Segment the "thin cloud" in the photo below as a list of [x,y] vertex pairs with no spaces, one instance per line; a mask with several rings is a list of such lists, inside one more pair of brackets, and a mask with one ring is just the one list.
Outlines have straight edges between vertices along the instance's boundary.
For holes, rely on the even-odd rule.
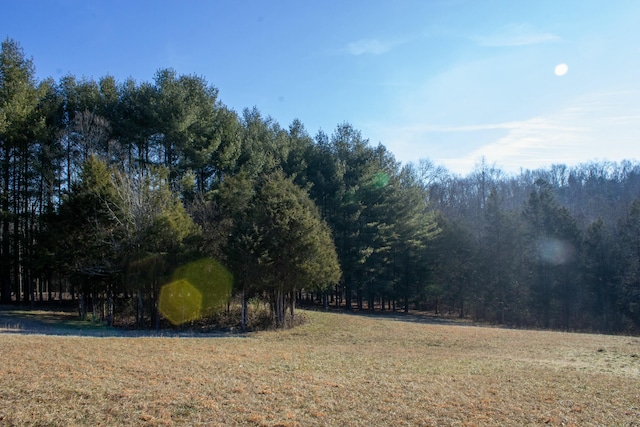
[[521,169],[535,169],[557,163],[572,165],[596,159],[616,161],[640,157],[639,145],[640,125],[640,91],[591,93],[577,98],[563,108],[551,113],[524,120],[493,123],[464,125],[445,125],[420,123],[398,126],[370,125],[371,129],[380,136],[380,140],[389,146],[401,161],[415,161],[419,158],[430,158],[438,164],[442,164],[454,173],[467,174],[482,157],[506,172],[516,173]]
[[351,42],[341,49],[338,50],[338,53],[356,56],[365,55],[380,55],[389,52],[395,48],[409,42],[415,38],[410,37],[403,38],[400,38],[384,40],[377,38],[373,38],[363,39]]
[[590,131],[589,127],[565,125],[556,122],[555,118],[539,117],[521,122],[514,122],[505,136],[492,143],[486,145],[475,150],[457,161],[461,164],[472,166],[479,158],[484,157],[502,167],[512,171],[520,167],[535,168],[542,163],[547,163],[551,161],[562,162],[581,154],[580,145],[584,149],[585,144],[592,145],[587,136]]
[[497,33],[489,35],[471,37],[477,44],[484,47],[513,47],[540,44],[559,41],[561,38],[553,33],[536,31],[530,24],[513,24],[506,27],[501,31]]
[[393,133],[400,133],[406,135],[420,135],[428,133],[466,133],[496,130],[504,130],[510,132],[579,132],[588,130],[588,128],[577,126],[570,126],[566,124],[555,123],[541,118],[533,118],[533,119],[522,121],[512,121],[500,123],[471,125],[460,125],[456,126],[427,124],[418,124],[414,125],[393,127]]
[[[475,138],[479,138],[491,131],[503,131],[501,136],[461,156],[452,157],[442,156],[437,156],[433,159],[439,164],[443,164],[452,171],[458,173],[465,173],[473,169],[474,165],[483,157],[508,172],[518,171],[521,167],[535,169],[542,164],[559,162],[563,161],[568,162],[573,158],[582,153],[578,148],[581,142],[584,142],[591,129],[587,126],[582,126],[575,123],[566,123],[557,117],[537,117],[528,120],[489,124],[453,126],[425,125],[408,126],[397,130],[400,135],[409,136],[412,141],[429,140],[433,138],[429,136],[440,133],[470,133]],[[411,150],[410,145],[405,145],[405,149]]]
[[393,44],[388,42],[384,42],[377,39],[367,39],[350,43],[346,46],[345,50],[348,54],[357,56],[366,54],[379,55],[385,53],[389,51],[393,48]]
[[584,128],[563,126],[555,124],[538,119],[532,119],[525,121],[513,121],[501,123],[473,125],[450,126],[434,125],[419,125],[405,128],[405,130],[428,132],[440,132],[444,133],[457,132],[471,132],[491,130],[509,130],[507,131],[527,129],[532,130],[577,131],[584,130]]
[[[610,105],[612,94],[592,94],[576,100],[576,104],[553,114],[533,118],[525,121],[504,123],[494,126],[476,126],[477,130],[490,129],[508,129],[507,134],[457,159],[438,159],[456,170],[470,170],[477,161],[483,157],[509,171],[516,171],[522,168],[533,169],[554,163],[574,164],[595,159],[621,160],[637,155],[637,150],[630,150],[638,143],[637,132],[640,126],[638,106],[628,105],[622,101],[634,93],[629,91],[623,99],[618,99],[617,106]],[[599,104],[601,108],[594,108]],[[470,130],[475,127],[466,127]]]

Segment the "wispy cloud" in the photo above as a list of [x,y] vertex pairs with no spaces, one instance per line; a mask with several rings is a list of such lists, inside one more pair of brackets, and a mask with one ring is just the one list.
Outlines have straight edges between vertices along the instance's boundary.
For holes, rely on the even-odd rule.
[[[580,158],[584,152],[592,151],[592,142],[587,135],[593,130],[588,127],[564,124],[555,117],[537,117],[521,122],[511,122],[504,128],[508,130],[505,135],[456,159],[440,159],[454,169],[461,170],[470,170],[479,159],[484,157],[489,161],[509,171],[515,171],[521,168],[527,168],[534,169],[546,164],[567,162],[574,163],[573,159]],[[587,161],[583,157],[580,161]]]
[[624,93],[594,93],[577,99],[574,104],[554,113],[525,120],[493,125],[471,126],[449,129],[449,131],[467,131],[493,129],[507,129],[506,134],[456,159],[439,159],[454,170],[470,170],[477,161],[483,157],[504,169],[513,172],[523,168],[534,169],[555,163],[575,164],[597,159],[617,160],[638,158],[640,152],[632,147],[638,147],[640,124],[640,105],[636,103],[629,103],[625,101],[639,95],[635,90]]
[[456,173],[465,174],[470,172],[480,159],[484,158],[505,171],[514,173],[522,169],[535,169],[557,163],[572,165],[593,160],[606,160],[640,159],[640,91],[628,91],[592,93],[575,99],[556,111],[523,120],[463,125],[447,125],[418,123],[396,126],[372,128],[381,136],[380,140],[403,162],[416,161],[420,158],[428,158]]
[[451,133],[452,132],[470,132],[492,130],[505,130],[512,131],[516,129],[541,130],[556,130],[576,131],[585,130],[582,128],[561,126],[538,119],[533,119],[526,121],[513,121],[501,123],[473,125],[450,126],[434,125],[419,125],[411,129],[415,131]]
[[372,38],[362,39],[348,43],[343,48],[338,50],[339,53],[356,56],[365,55],[379,55],[387,53],[397,47],[407,43],[415,38],[406,37],[404,38],[383,39],[377,38]]
[[486,47],[511,47],[531,45],[543,43],[556,42],[562,39],[558,35],[548,32],[539,31],[528,24],[512,24],[505,27],[501,30],[493,34],[476,36],[471,38],[479,45]]
[[345,52],[357,56],[366,54],[379,55],[385,53],[389,51],[393,48],[394,44],[389,42],[384,42],[377,39],[363,39],[348,44],[345,49]]

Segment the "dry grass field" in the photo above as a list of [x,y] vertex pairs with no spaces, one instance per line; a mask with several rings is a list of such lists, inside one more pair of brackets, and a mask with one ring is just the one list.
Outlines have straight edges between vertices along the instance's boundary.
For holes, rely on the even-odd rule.
[[0,425],[36,426],[110,426],[129,425],[160,426],[480,426],[491,425],[640,426],[640,338],[516,330],[462,325],[407,322],[391,318],[309,312],[302,312],[308,318],[306,324],[291,330],[253,333],[246,336],[186,338],[168,337],[102,337],[16,333],[7,325],[0,334]]

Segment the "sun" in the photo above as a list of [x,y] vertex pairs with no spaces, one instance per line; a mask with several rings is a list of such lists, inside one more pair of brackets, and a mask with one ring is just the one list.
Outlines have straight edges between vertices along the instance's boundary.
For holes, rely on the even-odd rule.
[[564,76],[568,71],[568,65],[563,63],[562,63],[560,64],[559,64],[555,67],[554,72],[556,76]]

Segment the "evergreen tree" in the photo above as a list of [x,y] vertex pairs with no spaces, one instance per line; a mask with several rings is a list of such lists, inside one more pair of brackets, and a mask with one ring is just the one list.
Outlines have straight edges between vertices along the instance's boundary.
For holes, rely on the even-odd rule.
[[404,167],[398,175],[398,188],[390,194],[388,206],[395,232],[392,251],[393,255],[393,266],[391,272],[395,282],[393,296],[403,301],[405,313],[409,308],[409,301],[413,299],[424,301],[428,297],[429,291],[428,286],[431,281],[435,262],[432,245],[440,232],[436,218],[427,201],[428,196],[414,169],[410,167]]
[[540,325],[544,327],[553,326],[567,328],[576,313],[580,296],[578,263],[580,243],[579,231],[575,220],[566,209],[558,205],[551,188],[546,182],[538,180],[539,191],[533,191],[523,210],[523,214],[528,226],[526,237],[528,244],[527,254],[531,280],[530,285],[532,301],[532,308]]
[[327,225],[320,217],[317,208],[305,192],[280,173],[276,172],[259,184],[257,210],[255,214],[258,229],[262,237],[258,246],[260,255],[259,260],[263,274],[263,282],[271,294],[275,312],[276,324],[285,325],[285,299],[288,298],[292,318],[294,312],[295,294],[297,290],[302,289],[322,291],[339,280],[341,273],[330,230]]
[[30,297],[33,279],[27,261],[31,254],[31,248],[28,244],[35,220],[34,215],[30,207],[34,194],[34,162],[37,150],[35,138],[42,124],[37,115],[38,100],[33,62],[26,58],[18,43],[7,38],[0,47],[0,198],[2,241],[0,259],[1,272],[0,300],[4,303],[10,302],[12,290],[19,301],[22,294],[27,301]]
[[583,316],[581,323],[583,328],[590,328],[605,332],[612,332],[618,329],[620,325],[620,314],[617,308],[618,295],[615,280],[616,274],[615,270],[616,264],[614,255],[615,245],[611,234],[606,228],[603,220],[599,219],[587,227],[583,243],[582,258],[582,266],[585,291],[584,305],[581,310]]
[[618,261],[618,270],[619,286],[617,303],[622,313],[631,321],[634,330],[640,329],[640,198],[632,203],[627,212],[627,215],[622,219],[618,228],[617,239],[618,243],[616,252]]
[[358,308],[362,308],[362,302],[364,286],[367,279],[367,258],[373,253],[373,249],[370,245],[372,235],[369,230],[372,221],[362,216],[366,207],[362,197],[366,192],[366,184],[379,169],[374,162],[374,154],[367,140],[363,139],[359,131],[355,130],[351,125],[345,123],[339,126],[331,137],[329,148],[334,158],[337,182],[333,186],[337,190],[335,210],[329,212],[328,221],[333,230],[340,263],[344,270],[343,282],[346,305],[347,309],[351,309],[353,297],[357,297]]
[[48,249],[58,258],[60,272],[68,276],[75,290],[80,293],[82,314],[86,316],[87,298],[95,302],[98,296],[113,291],[118,276],[121,271],[120,254],[120,246],[121,236],[112,215],[114,207],[113,202],[116,192],[108,169],[105,163],[94,156],[89,156],[85,162],[79,181],[73,185],[71,191],[65,199],[53,221],[53,238],[49,241],[54,244]]
[[247,214],[236,220],[236,225],[231,238],[229,262],[242,286],[250,285],[253,289],[265,293],[269,296],[277,325],[281,327],[286,325],[285,309],[289,306],[293,317],[296,291],[304,288],[310,290],[322,290],[339,280],[340,270],[330,230],[320,217],[318,210],[305,191],[298,187],[281,172],[276,172],[260,177],[254,194],[245,186],[240,188],[233,199],[247,206]]
[[151,169],[144,173],[140,171],[132,173],[112,168],[111,174],[114,191],[113,197],[105,202],[118,237],[113,240],[113,249],[118,252],[122,272],[126,272],[125,287],[136,292],[140,311],[144,313],[143,301],[147,301],[147,307],[152,309],[153,320],[156,327],[159,321],[158,302],[160,288],[173,270],[182,263],[189,261],[195,254],[199,241],[201,231],[188,214],[178,195],[170,189],[169,170],[161,167]]
[[526,318],[526,309],[525,291],[522,287],[518,278],[520,271],[522,249],[522,241],[518,233],[520,229],[518,219],[512,213],[503,211],[501,198],[494,187],[490,192],[486,202],[485,215],[485,227],[479,242],[480,250],[478,254],[478,287],[476,295],[475,306],[476,316],[495,322],[520,325]]
[[203,192],[215,170],[209,166],[211,160],[220,143],[220,139],[215,134],[215,120],[218,107],[217,96],[218,92],[216,88],[208,85],[204,79],[196,76],[178,75],[173,69],[161,69],[156,74],[154,87],[149,89],[148,97],[151,104],[151,125],[154,133],[151,137],[151,160],[159,165],[164,165],[169,171],[170,184],[174,185],[182,174],[188,171],[194,171],[196,178],[196,187]]
[[238,171],[246,173],[249,177],[256,177],[262,173],[268,173],[283,167],[289,155],[291,140],[286,130],[280,127],[278,123],[270,117],[264,118],[255,106],[254,108],[243,110],[240,154],[237,160]]
[[434,284],[432,290],[438,291],[433,295],[436,299],[440,297],[444,306],[448,307],[449,311],[457,312],[461,318],[466,316],[468,307],[472,300],[475,282],[475,270],[477,266],[477,247],[468,229],[458,222],[450,221],[439,215],[438,222],[441,232],[434,243],[436,256],[435,262],[436,266],[436,271],[433,278]]

